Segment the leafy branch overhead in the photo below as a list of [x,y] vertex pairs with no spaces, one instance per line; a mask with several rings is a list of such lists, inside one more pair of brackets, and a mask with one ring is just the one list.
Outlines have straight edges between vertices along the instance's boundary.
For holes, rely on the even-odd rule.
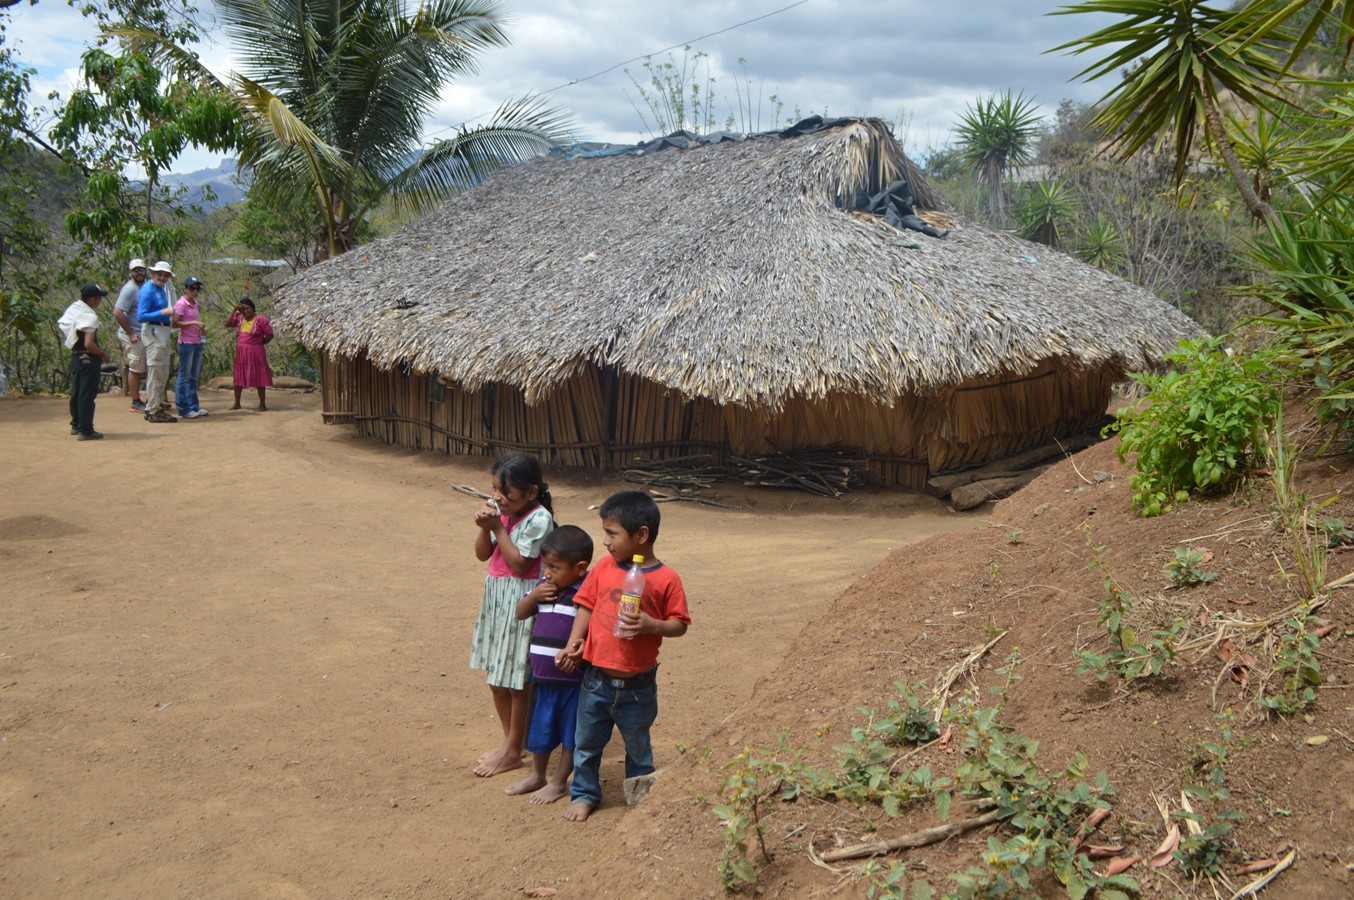
[[1076,76],[1092,81],[1130,71],[1132,76],[1120,79],[1101,99],[1094,123],[1112,132],[1112,144],[1122,157],[1129,157],[1149,143],[1158,148],[1167,140],[1173,141],[1176,181],[1183,180],[1197,133],[1203,129],[1221,157],[1248,210],[1259,220],[1273,215],[1273,206],[1260,198],[1237,157],[1220,108],[1220,96],[1225,93],[1252,107],[1281,110],[1293,102],[1281,86],[1289,76],[1281,51],[1295,40],[1283,20],[1271,17],[1261,4],[1248,3],[1235,12],[1192,0],[1095,0],[1060,8],[1052,14],[1107,13],[1118,17],[1113,23],[1090,34],[1055,47],[1049,52],[1068,51],[1074,54],[1108,51]]
[[134,25],[110,32],[148,53],[160,66],[231,94],[247,125],[240,160],[268,190],[309,201],[318,215],[323,235],[322,256],[345,252],[354,246],[357,231],[377,203],[388,200],[409,211],[425,211],[451,193],[478,182],[499,167],[534,155],[569,137],[567,117],[533,98],[506,101],[483,126],[460,126],[452,136],[423,146],[424,126],[447,83],[474,70],[478,53],[508,43],[497,4],[483,0],[439,0],[411,10],[406,0],[349,0],[339,3],[225,0],[216,6],[242,61],[241,69],[220,80],[187,49],[158,32]]

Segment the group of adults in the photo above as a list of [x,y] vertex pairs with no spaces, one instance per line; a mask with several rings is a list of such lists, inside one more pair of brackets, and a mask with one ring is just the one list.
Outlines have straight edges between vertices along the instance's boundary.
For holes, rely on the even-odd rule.
[[[171,266],[163,260],[148,267],[143,259],[130,260],[127,281],[119,293],[113,311],[118,338],[127,371],[127,387],[132,399],[129,410],[142,415],[147,423],[162,424],[205,417],[210,413],[200,405],[198,392],[203,356],[203,324],[199,300],[206,287],[201,280],[191,276],[183,282],[183,295],[171,303],[167,286],[174,275]],[[71,353],[71,433],[81,440],[98,440],[104,436],[93,428],[94,409],[103,365],[111,360],[108,352],[97,343],[98,309],[108,292],[94,282],[82,286],[80,300],[72,303],[58,322]],[[236,351],[233,374],[234,409],[240,409],[243,389],[257,388],[260,410],[266,410],[266,390],[273,382],[265,348],[275,335],[267,318],[257,314],[254,302],[246,296],[233,309],[224,326],[236,332]],[[165,394],[169,378],[171,343],[177,343],[178,371],[173,400],[177,416],[166,407]],[[139,393],[144,379],[146,390],[144,401]]]

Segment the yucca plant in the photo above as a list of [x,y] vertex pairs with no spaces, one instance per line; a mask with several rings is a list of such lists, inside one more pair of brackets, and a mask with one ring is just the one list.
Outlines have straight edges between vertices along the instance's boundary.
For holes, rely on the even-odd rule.
[[1103,213],[1098,213],[1095,219],[1084,228],[1079,235],[1075,255],[1084,262],[1105,270],[1117,269],[1125,262],[1127,251],[1126,242],[1122,233]]
[[1308,371],[1319,390],[1318,410],[1324,418],[1349,424],[1354,409],[1354,221],[1354,204],[1347,198],[1331,195],[1310,211],[1284,213],[1269,221],[1264,232],[1246,244],[1245,258],[1257,281],[1246,290],[1268,304],[1275,311],[1256,320],[1285,334],[1297,365]]
[[1009,90],[1005,94],[979,98],[975,104],[967,106],[954,131],[963,164],[976,172],[988,191],[990,210],[999,225],[1005,217],[1005,203],[1006,175],[1011,168],[1031,163],[1040,119],[1034,101],[1021,94],[1013,96]]
[[1054,247],[1061,246],[1063,233],[1070,225],[1074,217],[1080,210],[1080,203],[1062,179],[1041,180],[1026,186],[1021,193],[1015,216],[1018,235],[1024,239]]
[[1252,119],[1244,120],[1228,112],[1225,129],[1233,142],[1239,162],[1252,174],[1252,185],[1260,199],[1270,203],[1276,180],[1294,177],[1299,191],[1306,193],[1303,180],[1297,173],[1306,168],[1311,157],[1303,147],[1298,134],[1286,121],[1262,109],[1257,109]]

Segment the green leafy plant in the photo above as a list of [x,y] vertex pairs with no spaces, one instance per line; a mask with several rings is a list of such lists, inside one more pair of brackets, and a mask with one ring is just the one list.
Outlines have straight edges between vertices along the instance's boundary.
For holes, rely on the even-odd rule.
[[1206,562],[1209,556],[1206,550],[1178,546],[1174,551],[1174,559],[1164,567],[1174,583],[1184,586],[1190,586],[1212,582],[1218,579],[1220,573],[1202,570],[1200,566]]
[[[1066,885],[1070,897],[1126,898],[1137,884],[1125,876],[1104,877],[1095,872],[1086,856],[1077,852],[1080,828],[1092,812],[1107,805],[1113,789],[1103,771],[1089,782],[1082,780],[1088,761],[1079,751],[1062,771],[1047,772],[1037,760],[1038,743],[1001,723],[1000,711],[1019,680],[1019,650],[1012,652],[999,672],[1005,678],[994,690],[1001,702],[996,706],[981,706],[977,689],[956,699],[941,721],[961,737],[963,756],[952,776],[937,775],[926,766],[902,768],[899,746],[933,734],[934,712],[924,686],[898,681],[899,700],[890,704],[886,715],[863,709],[864,723],[851,729],[851,741],[837,746],[840,755],[835,769],[813,769],[804,764],[801,751],[791,751],[783,734],[777,751],[745,751],[730,761],[722,796],[726,802],[714,810],[724,823],[725,846],[720,865],[721,882],[731,891],[756,883],[757,871],[751,855],[755,843],[763,860],[771,857],[764,843],[766,804],[811,796],[824,801],[845,801],[896,817],[906,804],[931,802],[942,820],[948,820],[954,798],[962,797],[981,808],[997,810],[1003,833],[992,838],[983,865],[952,875],[955,897],[975,897],[1028,893],[1036,872],[1049,870]],[[858,867],[870,897],[903,898],[906,872],[904,864],[870,861]],[[933,896],[931,886],[920,879],[912,884],[911,897],[920,900]]]
[[870,860],[861,866],[861,874],[866,882],[866,896],[871,900],[878,898],[887,898],[887,900],[904,900],[906,882],[907,866],[903,863],[891,860],[885,862]]
[[1016,528],[1008,532],[1004,536],[1007,542],[1014,545],[1017,545],[1023,542],[1024,530]]
[[893,742],[917,745],[926,743],[939,737],[939,730],[931,705],[922,700],[923,684],[912,685],[903,679],[895,682],[901,700],[891,700],[889,706],[891,713],[875,728],[878,732],[892,738]]
[[1305,606],[1281,622],[1275,643],[1272,668],[1273,676],[1280,680],[1279,689],[1270,691],[1268,681],[1256,701],[1257,705],[1280,715],[1288,715],[1306,710],[1316,702],[1316,689],[1321,683],[1320,664],[1315,654],[1319,646],[1319,639],[1314,632],[1314,622],[1309,607]]
[[1145,517],[1158,515],[1175,503],[1186,501],[1191,493],[1216,494],[1235,483],[1265,446],[1264,437],[1279,408],[1280,390],[1272,381],[1273,354],[1264,352],[1231,357],[1218,337],[1185,341],[1168,358],[1172,368],[1160,374],[1140,373],[1130,377],[1149,391],[1143,401],[1121,411],[1108,429],[1120,432],[1119,458],[1136,454],[1136,470],[1131,480],[1133,502]]
[[757,882],[757,870],[748,854],[754,840],[763,860],[770,861],[772,856],[765,843],[765,826],[762,820],[762,807],[767,800],[777,795],[786,800],[797,797],[801,789],[797,773],[803,770],[799,751],[788,751],[786,734],[779,735],[779,752],[790,755],[789,761],[781,760],[779,754],[760,754],[747,748],[724,765],[727,775],[719,791],[723,804],[714,807],[713,812],[722,822],[721,828],[725,841],[718,869],[721,883],[726,890],[736,891]]
[[1210,817],[1196,811],[1187,799],[1182,800],[1185,807],[1175,813],[1186,821],[1186,832],[1173,856],[1186,871],[1214,877],[1220,874],[1222,861],[1226,848],[1226,839],[1241,816],[1240,812],[1228,806],[1220,806],[1231,799],[1225,785],[1225,768],[1231,749],[1233,712],[1229,709],[1218,715],[1220,727],[1218,740],[1201,744],[1194,756],[1194,772],[1203,775],[1203,780],[1185,785],[1185,796],[1215,807]]
[[1328,549],[1344,546],[1354,545],[1354,530],[1344,520],[1331,517],[1323,517],[1320,521],[1315,523],[1314,527],[1323,537]]
[[1089,650],[1078,651],[1077,656],[1081,661],[1077,674],[1094,673],[1102,682],[1114,673],[1127,682],[1142,677],[1159,675],[1176,656],[1176,648],[1189,627],[1183,619],[1176,616],[1168,627],[1154,631],[1145,641],[1140,638],[1135,612],[1135,601],[1106,567],[1101,556],[1104,547],[1093,543],[1089,526],[1083,530],[1092,554],[1091,568],[1099,569],[1103,574],[1104,595],[1098,605],[1097,626],[1104,628],[1111,640],[1109,648],[1099,653]]

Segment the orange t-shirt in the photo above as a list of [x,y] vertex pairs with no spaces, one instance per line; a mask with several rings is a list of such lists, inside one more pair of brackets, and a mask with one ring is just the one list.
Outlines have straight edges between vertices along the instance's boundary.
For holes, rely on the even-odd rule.
[[[607,554],[589,572],[574,598],[576,604],[592,611],[583,652],[584,657],[591,665],[629,674],[643,673],[657,664],[662,637],[657,635],[639,635],[629,640],[616,637],[614,631],[625,570]],[[690,625],[687,600],[681,580],[675,571],[661,562],[644,570],[645,582],[640,609],[652,618],[664,620],[676,619]]]

